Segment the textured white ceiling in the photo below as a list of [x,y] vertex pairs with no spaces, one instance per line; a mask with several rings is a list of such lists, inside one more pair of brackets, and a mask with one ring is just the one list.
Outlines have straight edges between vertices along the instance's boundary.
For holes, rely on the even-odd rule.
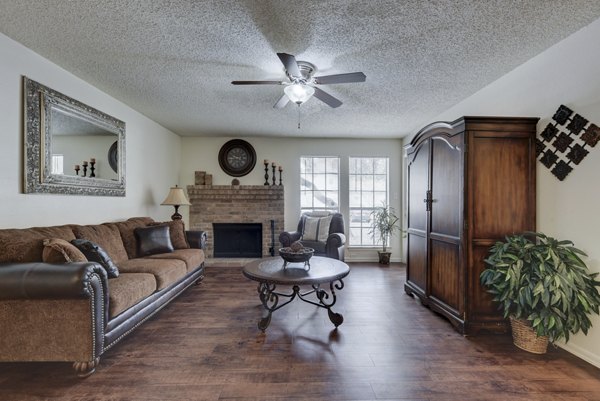
[[[413,0],[399,1],[227,0],[189,1],[165,0],[77,0],[0,0],[0,31],[180,135],[347,137],[401,137],[430,122],[432,118],[554,44],[600,17],[600,0]],[[345,103],[335,110],[314,98],[300,107],[302,128],[297,130],[298,107],[292,104],[281,110],[271,108],[282,93],[282,86],[232,86],[231,80],[284,79],[284,70],[275,52],[286,52],[317,65],[320,75],[362,71],[368,76],[366,83],[321,86]]]

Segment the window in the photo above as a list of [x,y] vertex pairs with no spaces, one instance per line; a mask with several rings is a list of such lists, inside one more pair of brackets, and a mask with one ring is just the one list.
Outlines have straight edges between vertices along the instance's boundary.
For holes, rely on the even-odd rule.
[[339,157],[312,157],[301,157],[300,162],[300,188],[301,200],[300,204],[302,213],[317,210],[327,210],[337,212],[339,208]]
[[53,154],[52,157],[52,169],[51,173],[54,174],[63,174],[63,168],[64,156],[61,154]]
[[374,209],[388,203],[388,171],[389,161],[387,157],[350,157],[349,163],[349,245],[354,246],[370,246],[381,245],[380,241],[376,240],[369,232],[371,228],[371,214]]

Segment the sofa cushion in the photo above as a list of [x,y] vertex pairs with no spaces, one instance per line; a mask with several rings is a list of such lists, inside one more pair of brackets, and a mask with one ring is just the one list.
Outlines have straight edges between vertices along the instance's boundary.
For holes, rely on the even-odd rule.
[[123,244],[126,251],[129,259],[137,258],[137,240],[134,233],[134,230],[139,227],[144,227],[155,221],[149,217],[133,217],[125,221],[112,223],[110,223],[117,227],[120,233]]
[[138,256],[146,256],[154,254],[173,252],[174,248],[171,242],[169,231],[169,226],[165,225],[159,225],[161,226],[139,227],[134,230],[137,240]]
[[174,221],[158,222],[153,222],[148,224],[149,226],[164,225],[168,225],[169,229],[171,241],[175,249],[189,249],[190,245],[188,244],[185,232],[185,228],[184,224],[182,220],[172,220]]
[[135,305],[156,291],[156,281],[154,275],[147,273],[124,273],[116,277],[108,280],[109,296],[109,318],[111,319],[126,310]]
[[201,266],[205,259],[205,255],[202,249],[177,249],[170,253],[157,254],[149,256],[149,258],[158,259],[177,259],[186,262],[187,272],[190,272]]
[[325,242],[329,235],[329,229],[332,218],[332,216],[331,215],[324,217],[315,217],[307,216],[305,217],[303,234],[302,235],[302,239],[308,241],[316,241]]
[[187,271],[185,262],[175,259],[163,259],[137,258],[121,262],[118,266],[120,273],[150,273],[154,275],[157,283],[157,290],[161,290],[176,282],[181,278],[186,275]]
[[59,238],[69,241],[75,238],[70,226],[64,225],[65,226],[41,227],[36,227],[21,229],[0,229],[0,263],[7,263],[11,262],[16,263],[39,262],[43,261],[43,240],[50,238]]
[[84,254],[75,246],[67,241],[62,239],[46,239],[42,241],[44,246],[42,256],[42,261],[48,263],[61,263],[82,262],[86,262],[88,261]]
[[80,226],[74,226],[73,231],[76,238],[90,240],[102,248],[116,264],[129,258],[124,247],[118,227],[112,223],[106,223],[108,224]]
[[118,277],[119,273],[118,268],[108,254],[97,244],[91,241],[84,239],[75,239],[70,242],[79,249],[84,254],[88,261],[99,263],[106,271],[109,278]]

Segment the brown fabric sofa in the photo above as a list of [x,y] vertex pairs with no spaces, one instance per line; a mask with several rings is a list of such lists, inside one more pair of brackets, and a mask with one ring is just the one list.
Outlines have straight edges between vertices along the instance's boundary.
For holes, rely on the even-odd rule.
[[[175,249],[171,252],[138,257],[135,229],[158,224],[150,218],[142,217],[120,222],[84,226],[74,225],[20,229],[0,229],[0,361],[71,361],[79,375],[84,376],[94,372],[101,355],[190,286],[202,280],[204,271],[204,253],[206,233],[198,231],[184,231],[181,222],[168,222],[170,238]],[[78,237],[92,241],[104,249],[118,268],[118,277],[108,278],[106,269],[96,262],[44,263],[44,240],[57,239],[72,241]]]

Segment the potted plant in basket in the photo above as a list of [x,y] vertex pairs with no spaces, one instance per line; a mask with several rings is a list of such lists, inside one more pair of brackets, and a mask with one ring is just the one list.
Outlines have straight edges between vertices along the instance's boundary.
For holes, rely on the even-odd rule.
[[526,233],[522,235],[507,236],[505,241],[498,242],[490,248],[490,253],[485,262],[488,266],[480,276],[482,284],[494,295],[494,301],[499,302],[505,318],[510,317],[514,343],[518,347],[530,352],[545,353],[548,343],[563,339],[568,342],[570,335],[582,331],[585,335],[592,325],[588,315],[593,312],[599,315],[600,295],[597,288],[600,284],[596,279],[597,273],[590,274],[580,256],[587,256],[573,245],[571,241],[560,241],[540,233]]
[[382,242],[382,251],[378,251],[379,259],[379,263],[387,265],[390,263],[391,252],[387,251],[388,242],[391,236],[393,236],[394,232],[399,229],[399,218],[396,214],[395,210],[384,203],[382,206],[374,210],[371,214],[371,227],[369,234]]

